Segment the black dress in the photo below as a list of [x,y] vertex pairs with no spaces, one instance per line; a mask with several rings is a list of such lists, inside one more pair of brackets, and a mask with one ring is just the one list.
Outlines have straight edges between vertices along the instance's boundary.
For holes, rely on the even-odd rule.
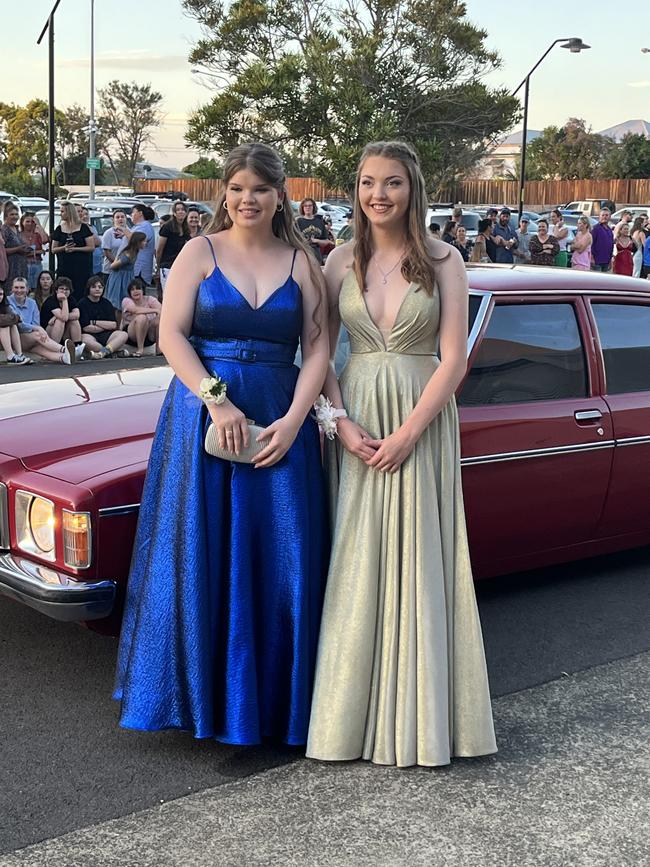
[[[81,253],[68,253],[60,251],[56,254],[57,258],[56,276],[64,276],[69,278],[73,285],[72,297],[77,301],[84,295],[87,281],[92,274],[92,251]],[[91,228],[85,224],[81,224],[79,229],[70,233],[65,233],[60,225],[55,229],[51,239],[62,245],[69,241],[73,242],[75,247],[86,247],[88,237],[94,237]]]

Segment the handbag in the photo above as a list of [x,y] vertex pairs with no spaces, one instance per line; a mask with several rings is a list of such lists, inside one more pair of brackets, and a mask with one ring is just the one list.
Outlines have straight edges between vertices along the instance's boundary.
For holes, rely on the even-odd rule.
[[21,320],[17,314],[10,312],[6,313],[0,313],[0,327],[9,327],[13,325],[18,325]]
[[249,444],[246,448],[242,446],[239,454],[225,448],[221,448],[218,441],[217,430],[212,422],[207,429],[204,444],[205,451],[210,455],[221,459],[227,461],[242,463],[251,463],[253,457],[263,449],[269,441],[257,442],[257,438],[264,429],[264,428],[257,425],[251,420],[247,419],[249,435]]

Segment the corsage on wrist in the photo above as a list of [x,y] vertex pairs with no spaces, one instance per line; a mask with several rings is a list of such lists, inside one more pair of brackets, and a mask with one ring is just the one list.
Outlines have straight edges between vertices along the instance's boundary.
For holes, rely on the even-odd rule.
[[201,380],[199,384],[199,397],[206,403],[213,403],[220,406],[226,399],[227,386],[226,382],[218,377],[206,377]]
[[338,431],[337,419],[347,417],[347,412],[343,409],[335,408],[329,399],[321,394],[313,405],[314,407],[315,418],[321,431],[327,439],[333,440]]

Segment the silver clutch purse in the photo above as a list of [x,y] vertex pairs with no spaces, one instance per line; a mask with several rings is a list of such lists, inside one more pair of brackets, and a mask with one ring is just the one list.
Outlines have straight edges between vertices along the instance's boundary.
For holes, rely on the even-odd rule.
[[238,455],[233,451],[220,447],[215,426],[211,423],[208,428],[206,434],[204,444],[205,451],[212,456],[228,461],[243,463],[251,463],[253,457],[267,445],[268,441],[257,443],[257,438],[264,428],[257,425],[253,422],[247,419],[249,434],[249,444],[247,448],[242,447]]

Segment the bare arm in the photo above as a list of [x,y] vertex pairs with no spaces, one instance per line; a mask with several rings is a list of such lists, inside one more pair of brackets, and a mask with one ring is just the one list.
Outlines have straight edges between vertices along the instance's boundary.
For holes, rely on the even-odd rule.
[[[377,452],[367,463],[378,470],[395,472],[410,454],[421,435],[431,422],[448,403],[465,374],[467,363],[468,284],[466,272],[462,258],[455,248],[451,248],[447,258],[435,266],[441,304],[440,339],[440,364],[430,378],[412,412],[397,431],[380,441],[372,441],[378,444]],[[440,257],[443,253],[444,243],[431,240],[428,245],[433,256]]]
[[158,244],[156,250],[155,257],[156,255],[156,262],[160,268],[160,263],[167,240],[166,236],[159,236]]
[[576,235],[572,245],[574,251],[578,252],[582,252],[590,246],[592,242],[592,237],[590,232],[588,232],[583,235]]

